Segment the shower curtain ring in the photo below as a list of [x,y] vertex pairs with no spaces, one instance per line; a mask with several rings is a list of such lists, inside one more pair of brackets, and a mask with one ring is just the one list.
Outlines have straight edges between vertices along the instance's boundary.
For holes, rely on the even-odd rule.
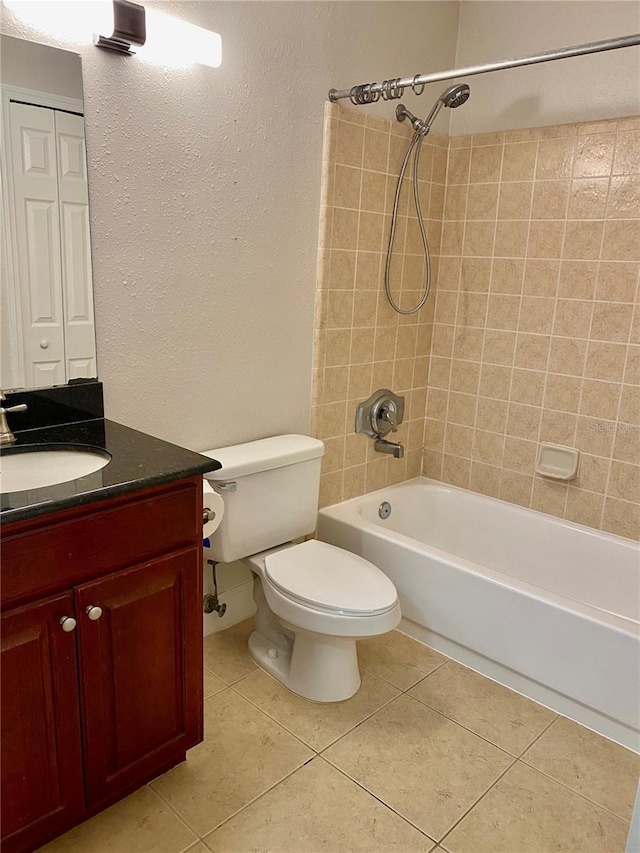
[[368,84],[362,84],[352,87],[349,96],[351,103],[357,106],[370,104],[378,101],[380,97],[380,92],[375,92],[371,91],[372,87],[378,85],[375,83],[370,83]]
[[[425,83],[419,84],[416,82],[421,75],[420,74],[416,74],[413,79],[411,87],[416,95],[421,95],[425,88]],[[418,86],[421,86],[420,91],[418,91]]]
[[371,91],[372,87],[377,85],[377,83],[371,83],[366,85],[365,103],[369,104],[372,103],[376,103],[380,98],[380,92],[375,92]]
[[355,107],[360,103],[357,99],[359,86],[356,85],[351,88],[349,96],[351,102]]
[[400,78],[395,78],[392,82],[392,93],[391,97],[394,99],[398,99],[402,97],[404,93],[404,86],[399,86]]

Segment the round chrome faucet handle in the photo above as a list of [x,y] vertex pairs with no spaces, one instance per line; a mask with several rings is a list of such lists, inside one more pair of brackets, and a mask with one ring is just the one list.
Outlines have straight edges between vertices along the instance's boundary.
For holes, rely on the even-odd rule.
[[356,409],[355,432],[366,434],[373,438],[382,438],[392,431],[396,431],[404,416],[404,397],[398,396],[388,389],[380,389],[372,394],[369,399],[359,404]]
[[393,403],[389,401],[388,405],[382,407],[377,416],[379,420],[383,420],[390,424],[391,424],[393,431],[397,430],[398,422],[398,413]]

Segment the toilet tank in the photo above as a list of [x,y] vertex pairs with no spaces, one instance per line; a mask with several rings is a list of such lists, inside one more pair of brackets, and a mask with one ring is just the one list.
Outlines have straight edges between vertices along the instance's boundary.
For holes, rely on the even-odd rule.
[[232,562],[313,532],[316,526],[321,466],[324,444],[319,440],[306,436],[293,434],[273,437],[208,451],[203,454],[218,460],[223,467],[203,475],[223,497],[225,510],[222,523],[210,539],[213,560],[221,562]]

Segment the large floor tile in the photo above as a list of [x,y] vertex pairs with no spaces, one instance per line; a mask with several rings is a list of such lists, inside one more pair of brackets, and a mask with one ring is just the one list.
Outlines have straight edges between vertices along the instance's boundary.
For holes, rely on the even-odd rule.
[[349,731],[384,704],[400,694],[397,689],[368,672],[363,672],[361,689],[350,699],[339,703],[315,703],[294,695],[269,675],[259,670],[236,684],[235,689],[316,751],[320,751]]
[[627,834],[627,823],[538,772],[518,761],[443,841],[442,846],[451,853],[577,853],[623,853]]
[[548,730],[523,756],[524,761],[625,819],[630,820],[640,773],[640,756],[565,718],[559,718]]
[[205,838],[208,847],[215,853],[290,853],[294,851],[333,853],[340,851],[344,853],[375,853],[431,851],[433,842],[319,757],[302,768]]
[[205,741],[189,752],[186,761],[153,782],[152,786],[175,810],[199,836],[208,832],[313,756],[313,752],[244,699],[228,688],[205,701]]
[[386,634],[358,642],[359,665],[402,690],[406,690],[422,678],[444,663],[448,659],[434,650],[397,631],[393,631]]
[[464,813],[512,763],[513,759],[496,747],[406,695],[401,695],[323,753],[334,764],[433,838],[439,840]]
[[226,688],[227,685],[219,678],[209,671],[208,669],[204,668],[204,698],[206,699],[218,692]]
[[485,738],[515,756],[519,756],[556,717],[555,713],[453,661],[449,661],[435,672],[424,679],[409,691],[410,695]]
[[147,787],[143,787],[128,797],[40,849],[42,853],[115,853],[132,850],[136,853],[181,853],[197,841],[197,836],[186,827],[157,795]]
[[248,653],[248,639],[253,629],[253,619],[249,619],[220,632],[208,635],[204,641],[204,663],[206,668],[227,684],[232,684],[258,668]]

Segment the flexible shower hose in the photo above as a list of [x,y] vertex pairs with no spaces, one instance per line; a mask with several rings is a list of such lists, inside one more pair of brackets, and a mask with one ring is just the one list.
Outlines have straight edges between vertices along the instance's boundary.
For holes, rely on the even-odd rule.
[[[419,196],[418,179],[419,155],[426,134],[420,130],[416,130],[407,150],[399,175],[395,194],[385,271],[385,288],[387,297],[392,307],[398,314],[411,315],[418,312],[424,305],[429,295],[431,283],[431,272],[430,255],[426,231],[424,226]],[[413,151],[412,176],[414,202],[424,250],[426,265],[426,276],[424,292],[417,306],[407,310],[400,308],[392,296],[390,279],[391,269],[391,262],[397,222],[398,207],[405,173]]]

